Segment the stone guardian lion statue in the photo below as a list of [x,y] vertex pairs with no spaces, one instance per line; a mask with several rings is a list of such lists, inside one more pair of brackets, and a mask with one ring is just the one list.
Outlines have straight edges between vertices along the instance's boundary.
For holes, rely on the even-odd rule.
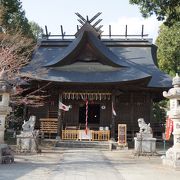
[[140,129],[139,133],[144,133],[151,134],[152,132],[152,128],[150,127],[150,123],[148,124],[145,122],[143,118],[139,118],[138,121],[138,125]]
[[22,124],[23,132],[33,132],[35,124],[36,119],[35,116],[30,116],[29,120],[28,121],[24,121],[24,122],[23,126]]

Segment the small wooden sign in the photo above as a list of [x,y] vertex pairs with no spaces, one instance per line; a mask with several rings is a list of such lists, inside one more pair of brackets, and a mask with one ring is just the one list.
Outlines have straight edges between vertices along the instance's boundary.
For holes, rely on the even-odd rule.
[[121,145],[126,146],[127,144],[127,128],[126,124],[118,124],[118,144]]

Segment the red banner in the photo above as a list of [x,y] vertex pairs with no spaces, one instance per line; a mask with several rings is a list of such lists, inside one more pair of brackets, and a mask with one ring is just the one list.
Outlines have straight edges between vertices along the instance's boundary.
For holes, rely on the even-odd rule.
[[168,140],[170,139],[171,134],[173,130],[173,120],[168,116],[166,120],[166,126],[165,139]]

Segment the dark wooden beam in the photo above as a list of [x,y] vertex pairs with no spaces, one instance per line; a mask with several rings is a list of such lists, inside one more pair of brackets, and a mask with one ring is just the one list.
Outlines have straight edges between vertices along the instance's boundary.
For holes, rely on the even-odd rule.
[[46,24],[45,27],[46,36],[48,39],[48,35],[49,37],[48,31]]
[[79,31],[79,26],[77,24],[77,31]]
[[109,25],[109,36],[111,39],[111,25]]
[[86,20],[86,19],[77,12],[78,13],[74,13],[83,21],[84,21],[85,24]]
[[144,34],[144,25],[142,25],[141,37],[143,38]]
[[102,14],[102,12],[98,12],[97,14],[92,17],[89,21],[89,23],[93,22],[98,16]]
[[78,20],[83,26],[85,24],[82,20],[78,19]]
[[130,122],[132,129],[131,130],[131,134],[132,132],[131,136],[134,137],[135,133],[134,135],[134,122],[135,124],[134,119],[134,104],[135,106],[134,101],[134,93],[131,93],[130,98],[130,107],[131,105],[130,114],[130,121],[132,122]]
[[[111,110],[112,115],[111,128],[111,139],[114,140],[115,140],[115,117],[112,112],[112,109]],[[113,91],[112,93],[112,107],[113,109],[115,106],[115,95]]]
[[97,28],[96,29],[97,31],[101,31],[99,30],[104,26],[102,25],[101,25]]
[[[57,133],[57,137],[61,139],[62,137],[62,110],[59,109],[59,106],[58,109],[58,126]],[[59,95],[59,102],[57,103],[62,102],[62,92],[60,92]]]
[[64,39],[65,34],[63,30],[63,26],[61,24],[61,31],[62,39]]
[[127,38],[127,24],[125,27],[125,38]]
[[93,26],[95,29],[95,26],[101,22],[103,20],[101,19],[100,19],[94,23]]

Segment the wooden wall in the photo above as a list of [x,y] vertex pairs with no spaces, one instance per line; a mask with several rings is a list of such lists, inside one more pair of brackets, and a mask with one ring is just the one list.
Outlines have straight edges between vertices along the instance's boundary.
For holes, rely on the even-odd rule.
[[[118,124],[127,124],[127,130],[132,136],[136,135],[134,134],[139,131],[138,123],[137,122],[138,118],[144,118],[147,123],[151,122],[152,116],[152,101],[150,96],[148,93],[134,92],[127,92],[115,97],[115,103],[114,107],[117,114],[115,118],[115,131],[117,136],[117,132]],[[42,118],[46,118],[50,117],[53,118],[58,116],[58,93],[53,93],[49,98],[49,100],[44,107],[34,108],[30,108],[30,113],[38,117],[37,118],[37,119]],[[63,112],[62,115],[63,123],[62,121],[63,128],[67,125],[79,126],[79,106],[83,106],[86,102],[82,100],[75,100],[63,99],[63,103],[67,105],[71,105],[73,107],[67,112]],[[96,101],[92,102],[96,104],[100,104],[100,123],[95,126],[107,126],[111,127],[112,119],[112,105],[111,100],[98,100]],[[102,107],[103,105],[105,108],[104,110]],[[89,103],[92,103],[90,100]]]
[[115,124],[116,122],[115,129],[116,127],[116,132],[117,134],[117,130],[118,124],[127,124],[127,129],[128,133],[130,133],[134,136],[136,132],[140,131],[139,130],[138,124],[137,122],[138,118],[144,118],[145,122],[147,123],[151,122],[152,110],[152,101],[149,95],[150,94],[136,93],[126,93],[116,97],[116,104],[115,104],[117,115],[115,119]]

